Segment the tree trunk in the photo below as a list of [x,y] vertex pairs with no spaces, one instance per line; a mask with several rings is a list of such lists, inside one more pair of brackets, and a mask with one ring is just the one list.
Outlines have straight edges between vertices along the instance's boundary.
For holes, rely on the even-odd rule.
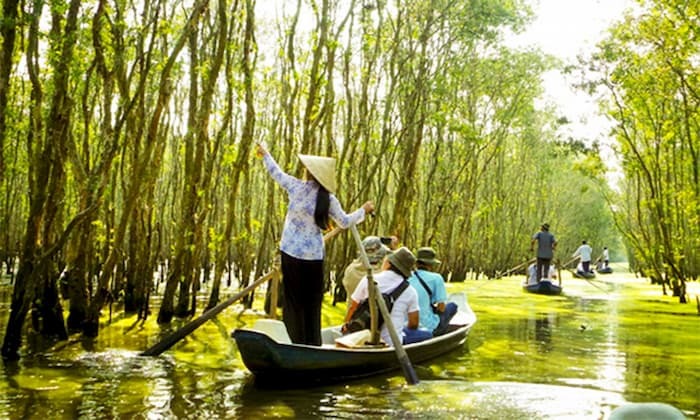
[[[123,212],[117,225],[114,240],[117,245],[123,243],[127,227],[134,210],[139,202],[139,196],[143,185],[148,183],[153,177],[152,167],[154,156],[154,151],[159,151],[159,144],[163,142],[159,130],[162,116],[170,99],[172,91],[172,71],[176,60],[191,32],[197,29],[196,23],[206,7],[208,2],[204,0],[198,0],[194,5],[189,19],[171,51],[160,75],[160,84],[158,88],[157,98],[145,136],[145,148],[141,154],[141,159],[135,167],[132,173],[130,188],[126,195]],[[119,254],[118,249],[112,249],[109,254],[104,264],[103,270],[98,280],[98,290],[90,305],[88,315],[83,331],[86,336],[92,337],[97,336],[99,329],[99,313],[109,294],[109,281],[111,273],[116,265]]]
[[7,135],[7,114],[8,94],[10,90],[10,77],[14,63],[14,48],[16,33],[16,28],[19,26],[17,21],[19,0],[3,0],[3,6],[2,21],[0,21],[0,35],[2,38],[2,48],[0,58],[0,184],[4,182],[5,164],[4,156],[5,142]]

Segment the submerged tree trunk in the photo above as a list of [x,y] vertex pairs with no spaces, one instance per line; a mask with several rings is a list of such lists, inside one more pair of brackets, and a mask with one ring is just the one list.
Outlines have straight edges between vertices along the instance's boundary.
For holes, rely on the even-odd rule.
[[10,77],[14,63],[14,58],[16,30],[19,26],[18,17],[19,0],[3,0],[3,4],[2,21],[0,21],[0,34],[2,38],[2,46],[0,60],[0,185],[3,181],[5,172],[5,161],[4,159],[5,141],[7,137],[7,116],[8,94],[10,90]]
[[[196,23],[206,8],[208,1],[200,0],[194,4],[189,18],[183,30],[169,54],[167,61],[161,70],[156,102],[145,133],[144,146],[140,161],[136,163],[132,173],[130,189],[126,195],[123,212],[116,230],[114,240],[116,244],[122,244],[125,237],[127,227],[134,210],[137,206],[142,189],[154,176],[152,166],[155,153],[159,152],[159,146],[163,139],[160,132],[161,118],[165,112],[172,93],[172,73],[175,62],[189,37],[190,32],[196,30]],[[97,336],[99,329],[99,313],[109,294],[109,279],[119,257],[119,250],[113,248],[106,260],[98,282],[98,290],[90,304],[88,317],[85,323],[84,332],[86,336]]]
[[[232,237],[237,216],[236,211],[237,206],[238,190],[241,174],[248,169],[248,161],[254,133],[255,123],[255,105],[253,87],[253,78],[255,42],[254,31],[255,27],[254,2],[250,0],[245,0],[245,27],[241,61],[246,108],[244,122],[236,162],[232,167],[226,210],[225,222],[223,232],[223,245],[217,248],[213,285],[206,308],[209,309],[215,307],[218,303],[221,279],[225,269],[230,261],[231,247],[229,243]],[[227,100],[226,121],[230,118],[234,107],[232,85],[228,83],[227,90]],[[235,62],[238,58],[230,55],[227,60],[231,63]],[[228,66],[227,74],[234,69]]]
[[39,3],[31,16],[27,55],[27,69],[32,85],[32,102],[30,110],[30,128],[28,134],[30,202],[30,210],[27,221],[21,264],[21,278],[15,284],[10,316],[2,349],[3,359],[18,359],[22,328],[28,311],[38,292],[43,299],[40,305],[41,316],[43,323],[42,333],[63,338],[67,336],[60,306],[55,278],[49,268],[53,259],[65,243],[70,232],[86,215],[76,216],[60,235],[55,234],[63,228],[59,225],[61,205],[64,194],[65,175],[62,157],[67,146],[71,113],[68,83],[75,38],[80,0],[71,0],[65,18],[53,9],[52,32],[56,35],[58,55],[50,63],[53,69],[53,91],[47,123],[43,130],[43,95],[39,72],[38,26],[43,6]]

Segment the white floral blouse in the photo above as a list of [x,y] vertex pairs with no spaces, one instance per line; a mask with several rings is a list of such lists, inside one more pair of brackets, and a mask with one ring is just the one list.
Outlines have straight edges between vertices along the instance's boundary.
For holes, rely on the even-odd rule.
[[[322,230],[315,224],[314,213],[319,184],[313,180],[305,181],[284,173],[269,153],[265,153],[263,160],[266,168],[272,177],[287,193],[289,202],[280,245],[281,251],[295,258],[305,260],[323,260],[325,254]],[[360,208],[349,214],[345,213],[336,197],[330,193],[330,200],[329,215],[340,227],[347,228],[356,223],[363,222],[365,215],[364,208]]]

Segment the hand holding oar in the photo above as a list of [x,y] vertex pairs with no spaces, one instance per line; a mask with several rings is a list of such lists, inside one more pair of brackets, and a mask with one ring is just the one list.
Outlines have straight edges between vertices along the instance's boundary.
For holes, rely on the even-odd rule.
[[214,317],[224,309],[232,304],[236,301],[244,297],[261,284],[270,280],[277,270],[276,266],[272,271],[263,276],[247,287],[227,300],[210,309],[197,318],[182,327],[145,351],[140,354],[143,356],[155,356],[159,355],[168,349],[188,335],[208,320]]
[[371,276],[371,267],[369,260],[365,251],[359,234],[356,225],[352,225],[351,230],[360,253],[360,257],[365,267],[370,274],[367,279],[367,284],[370,291],[374,288],[375,290],[374,296],[386,324],[392,340],[398,360],[401,366],[408,383],[412,385],[417,384],[419,381],[414,369],[402,345],[402,338],[398,336],[393,324],[391,317],[385,302]]

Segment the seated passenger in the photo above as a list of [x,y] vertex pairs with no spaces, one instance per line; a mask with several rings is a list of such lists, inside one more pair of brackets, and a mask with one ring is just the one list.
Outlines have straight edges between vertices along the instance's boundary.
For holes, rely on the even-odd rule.
[[[432,337],[432,332],[419,328],[419,314],[418,297],[415,289],[409,286],[396,299],[390,312],[391,320],[398,336],[402,338],[403,345],[424,340]],[[401,247],[383,260],[382,271],[373,276],[380,293],[390,293],[409,277],[415,263],[415,256],[405,247]],[[345,319],[345,324],[342,331],[346,333],[346,326],[360,303],[369,297],[367,278],[363,276],[351,297],[351,304]],[[391,346],[393,343],[386,322],[381,327],[380,333],[382,340]]]
[[[528,273],[527,281],[526,285],[537,284],[536,267],[534,263],[529,266],[527,271]],[[557,271],[555,266],[550,265],[548,278],[543,278],[542,280],[551,282],[557,278]]]
[[[342,281],[343,286],[345,290],[347,298],[347,304],[349,309],[351,302],[351,297],[358,284],[363,277],[367,275],[367,271],[360,257],[354,260],[346,267]],[[377,272],[381,269],[383,258],[391,251],[388,247],[384,245],[379,237],[375,236],[367,236],[362,240],[362,244],[369,261],[372,267],[373,272]]]
[[457,312],[457,305],[453,302],[446,302],[447,298],[444,280],[441,274],[434,272],[441,262],[436,258],[436,254],[432,247],[423,247],[417,250],[417,268],[408,281],[417,290],[420,309],[420,326],[433,332],[433,337],[446,333],[451,320]]

